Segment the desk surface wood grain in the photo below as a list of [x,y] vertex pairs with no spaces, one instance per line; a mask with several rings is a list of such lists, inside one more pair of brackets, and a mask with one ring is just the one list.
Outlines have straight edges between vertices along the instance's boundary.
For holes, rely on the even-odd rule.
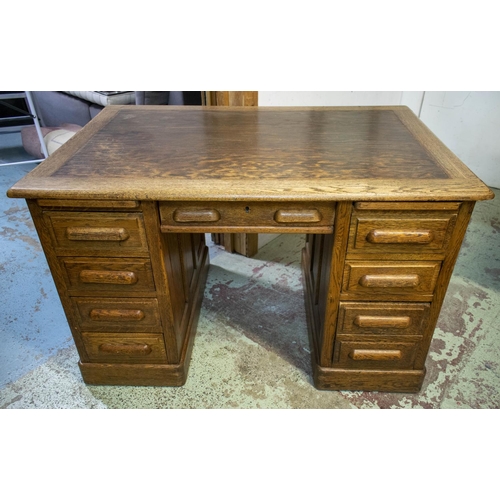
[[8,191],[8,196],[25,198],[163,200],[241,200],[406,201],[481,200],[493,197],[492,192],[448,149],[430,131],[407,107],[234,108],[230,107],[112,106],[106,108],[67,143]]

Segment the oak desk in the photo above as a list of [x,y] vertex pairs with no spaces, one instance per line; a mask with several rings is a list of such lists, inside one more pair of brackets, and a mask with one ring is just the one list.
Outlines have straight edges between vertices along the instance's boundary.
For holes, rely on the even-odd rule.
[[307,233],[302,260],[315,387],[323,389],[419,391],[425,374],[425,360],[449,281],[475,201],[493,198],[492,192],[405,107],[345,108],[228,108],[116,106],[106,108],[78,134],[9,190],[8,196],[26,198],[78,349],[83,378],[89,384],[178,385],[185,383],[209,261],[203,233],[244,232]]

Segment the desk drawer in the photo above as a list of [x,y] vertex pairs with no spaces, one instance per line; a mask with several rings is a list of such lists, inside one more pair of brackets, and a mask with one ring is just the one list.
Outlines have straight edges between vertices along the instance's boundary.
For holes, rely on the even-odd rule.
[[[350,231],[348,252],[351,256],[355,254],[377,254],[382,255],[393,254],[439,254],[443,256],[450,240],[458,212],[458,204],[450,203],[436,204],[438,203],[420,204],[416,203],[400,204],[357,203],[353,212]],[[442,209],[435,209],[441,205]]]
[[147,254],[147,242],[142,214],[138,213],[125,214],[96,212],[92,213],[75,213],[69,212],[47,211],[44,215],[44,219],[49,228],[56,252],[60,255],[71,255],[80,254],[85,255],[106,253],[110,255],[138,254]]
[[155,288],[150,259],[132,258],[128,259],[108,258],[79,258],[67,257],[61,259],[68,284],[68,290],[71,295],[114,293],[142,293],[155,292]]
[[419,338],[402,341],[388,340],[378,340],[374,341],[368,340],[350,339],[346,339],[339,337],[335,344],[334,353],[334,367],[338,368],[361,369],[405,369],[412,368],[420,342]]
[[395,295],[416,294],[432,294],[434,290],[441,266],[441,262],[418,261],[398,262],[370,261],[347,261],[345,267],[343,285],[343,292],[356,294],[377,296],[383,294]]
[[430,303],[417,303],[369,302],[343,302],[340,306],[337,333],[340,335],[344,334],[361,336],[370,335],[400,336],[409,335],[422,335],[428,320],[430,308]]
[[162,332],[157,299],[113,299],[103,298],[97,299],[80,297],[76,297],[72,299],[77,312],[82,330],[99,331],[138,332]]
[[333,228],[335,209],[335,203],[275,203],[253,202],[215,202],[211,203],[197,202],[182,203],[170,202],[160,202],[161,228],[163,232],[239,232],[247,232],[250,228],[258,232],[294,232],[329,233],[333,232]]
[[83,342],[90,362],[103,363],[122,363],[126,364],[133,363],[149,364],[166,363],[167,361],[163,337],[161,334],[144,334],[140,333],[130,334],[100,333],[84,332],[82,335]]

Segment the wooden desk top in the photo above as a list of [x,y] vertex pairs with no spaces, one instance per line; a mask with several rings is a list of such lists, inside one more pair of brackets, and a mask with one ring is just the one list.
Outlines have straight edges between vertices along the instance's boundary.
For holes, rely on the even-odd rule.
[[8,196],[26,198],[196,200],[319,200],[330,201],[341,200],[422,201],[491,199],[493,194],[450,150],[446,148],[408,108],[403,106],[383,107],[252,108],[145,106],[112,106],[106,108],[74,137],[8,191]]

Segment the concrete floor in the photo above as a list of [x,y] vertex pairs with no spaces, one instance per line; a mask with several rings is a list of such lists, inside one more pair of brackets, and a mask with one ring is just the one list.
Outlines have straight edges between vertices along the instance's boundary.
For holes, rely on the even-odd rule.
[[[415,395],[368,392],[319,392],[312,386],[300,267],[300,251],[303,245],[303,236],[283,235],[267,243],[253,259],[228,254],[210,243],[211,265],[187,384],[180,388],[90,386],[83,384],[77,365],[78,357],[49,271],[24,201],[8,199],[4,194],[9,187],[34,167],[28,166],[0,167],[0,309],[0,408],[500,408],[500,190],[495,190],[496,199],[477,204],[448,291],[427,361],[427,376],[421,392]],[[0,133],[0,162],[20,160],[25,156],[17,136]]]

